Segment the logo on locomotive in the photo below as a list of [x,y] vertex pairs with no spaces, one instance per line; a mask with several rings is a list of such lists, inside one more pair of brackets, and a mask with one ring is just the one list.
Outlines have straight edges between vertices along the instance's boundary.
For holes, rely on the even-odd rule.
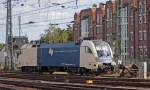
[[49,48],[49,53],[52,57],[54,50],[52,48]]

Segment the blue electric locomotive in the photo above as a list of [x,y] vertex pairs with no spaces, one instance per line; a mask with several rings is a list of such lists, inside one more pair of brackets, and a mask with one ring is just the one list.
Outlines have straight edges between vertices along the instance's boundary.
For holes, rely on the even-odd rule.
[[[55,44],[41,44],[37,49],[37,66],[32,67],[34,71],[45,72],[50,72],[52,73],[56,71],[63,71],[71,73],[79,73],[81,74],[86,73],[91,73],[96,72],[94,73],[99,73],[103,71],[113,70],[112,60],[113,56],[112,50],[108,43],[105,42],[101,40],[83,40],[83,41],[80,45],[76,45],[73,43]],[[22,69],[22,71],[28,71],[31,67],[30,67],[23,66]]]

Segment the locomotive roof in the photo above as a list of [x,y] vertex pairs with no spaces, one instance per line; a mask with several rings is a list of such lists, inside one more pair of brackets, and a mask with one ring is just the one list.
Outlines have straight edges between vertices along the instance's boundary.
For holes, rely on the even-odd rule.
[[65,47],[79,47],[79,45],[75,45],[75,43],[57,43],[55,44],[40,44],[39,48],[52,48]]
[[103,46],[107,46],[110,45],[106,42],[101,40],[97,41],[99,40],[93,40],[93,42],[96,46],[96,44]]

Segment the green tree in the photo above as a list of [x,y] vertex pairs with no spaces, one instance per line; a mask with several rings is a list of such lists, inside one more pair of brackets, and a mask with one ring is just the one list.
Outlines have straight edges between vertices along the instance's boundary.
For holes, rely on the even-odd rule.
[[73,28],[69,23],[67,26],[67,31],[69,35],[68,39],[70,40],[68,41],[73,41]]
[[42,34],[41,37],[41,41],[45,43],[63,43],[67,42],[72,41],[72,37],[73,37],[72,33],[72,29],[71,31],[69,26],[69,30],[67,27],[67,30],[66,30],[59,28],[54,27],[50,27],[46,32],[46,34]]
[[0,49],[1,51],[4,47],[4,44],[1,43],[0,45]]

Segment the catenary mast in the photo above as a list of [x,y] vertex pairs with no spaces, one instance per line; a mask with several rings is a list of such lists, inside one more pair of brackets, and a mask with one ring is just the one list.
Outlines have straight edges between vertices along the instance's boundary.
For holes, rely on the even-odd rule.
[[13,65],[13,43],[12,28],[12,19],[11,12],[11,8],[12,4],[11,6],[11,0],[7,0],[7,12],[6,27],[6,55],[5,64],[5,68],[7,68],[7,70],[12,70],[14,66]]

